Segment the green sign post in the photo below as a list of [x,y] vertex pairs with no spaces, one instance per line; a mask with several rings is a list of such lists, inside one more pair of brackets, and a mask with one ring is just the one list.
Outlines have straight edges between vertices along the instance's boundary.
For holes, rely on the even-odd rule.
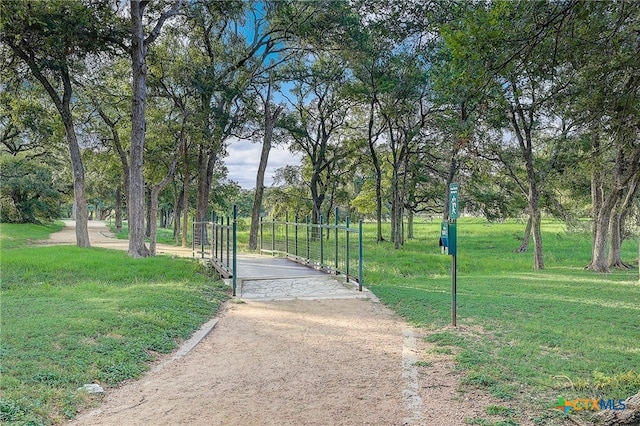
[[456,183],[451,183],[449,187],[449,219],[454,220],[458,219],[459,215],[458,191],[459,187],[460,186]]
[[456,223],[459,216],[459,205],[458,198],[459,192],[459,187],[457,183],[451,183],[449,187],[449,210],[448,243],[449,245],[448,252],[452,257],[452,307],[451,311],[452,317],[452,324],[455,328],[457,325],[457,223]]

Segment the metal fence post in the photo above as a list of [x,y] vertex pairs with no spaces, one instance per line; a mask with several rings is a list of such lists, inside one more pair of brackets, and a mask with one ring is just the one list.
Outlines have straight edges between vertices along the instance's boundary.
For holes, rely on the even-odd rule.
[[214,223],[216,230],[216,258],[223,259],[224,235],[224,231],[223,227],[224,223],[224,217],[220,216],[216,216],[216,220]]
[[218,237],[217,230],[218,232],[217,221],[217,216],[215,210],[212,214],[211,219],[211,237],[212,239],[211,244],[212,258],[218,258]]
[[287,211],[285,214],[285,251],[288,256],[289,252],[289,228],[288,230],[289,222],[289,214]]
[[336,274],[338,273],[339,263],[339,249],[338,238],[339,214],[339,210],[336,206],[335,211],[335,245],[334,243],[335,249],[335,270]]
[[324,264],[324,242],[323,223],[324,219],[322,215],[320,215],[319,225],[320,231],[320,267],[322,268]]
[[275,218],[273,218],[272,221],[272,236],[271,241],[272,239],[271,248],[272,256],[276,255],[275,254]]
[[295,236],[295,253],[296,259],[298,256],[298,214],[296,213],[294,218],[295,222],[294,232]]
[[237,278],[237,205],[234,205],[233,210],[233,221],[232,228],[233,226],[232,233],[233,242],[232,255],[233,256],[232,263],[232,284],[233,296],[236,296]]
[[262,254],[263,246],[263,219],[264,219],[261,215],[260,219],[259,226],[260,233],[259,231],[260,241],[259,250],[260,254]]
[[230,264],[230,235],[231,229],[230,222],[230,218],[228,215],[226,218],[226,242],[227,240],[226,249],[226,264],[228,268]]
[[359,291],[362,291],[363,281],[363,222],[361,219],[359,222],[359,279]]
[[350,224],[350,217],[346,215],[345,222],[346,232],[345,236],[346,240],[346,256],[345,261],[346,275],[346,279],[347,283],[349,281],[349,277],[350,269],[349,270],[350,262],[350,246],[349,248],[350,240],[350,232],[349,228]]
[[205,224],[206,223],[202,222],[200,224],[200,232],[201,258],[204,259],[204,242],[205,228]]
[[310,222],[309,215],[307,215],[306,218],[306,260],[308,264],[310,261]]

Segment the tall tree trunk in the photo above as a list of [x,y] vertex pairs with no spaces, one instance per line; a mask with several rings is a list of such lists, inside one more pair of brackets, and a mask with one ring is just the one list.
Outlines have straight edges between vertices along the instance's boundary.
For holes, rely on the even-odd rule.
[[145,193],[143,170],[143,157],[146,128],[145,112],[146,104],[146,81],[147,71],[146,58],[147,50],[144,40],[143,14],[146,3],[139,0],[131,0],[131,19],[132,23],[131,32],[132,36],[131,51],[133,78],[132,103],[132,124],[129,168],[130,183],[128,203],[129,244],[128,255],[134,258],[147,257],[150,253],[145,244],[145,211],[144,207]]
[[402,229],[403,215],[403,202],[401,192],[399,174],[399,170],[396,168],[393,173],[392,184],[392,239],[394,243],[394,247],[399,250],[403,243],[403,233]]
[[392,169],[391,190],[392,200],[391,223],[391,238],[394,243],[394,248],[399,249],[403,242],[402,226],[404,201],[402,196],[401,179],[401,169],[404,163],[405,147],[403,142],[394,133],[390,122],[388,127],[389,137],[392,155]]
[[143,158],[146,129],[145,111],[146,107],[147,71],[146,58],[148,45],[156,40],[166,20],[177,14],[182,5],[183,0],[176,0],[171,8],[161,14],[149,35],[145,37],[143,21],[144,11],[149,2],[145,0],[130,0],[131,16],[131,51],[133,84],[132,85],[132,122],[130,152],[130,183],[128,203],[129,225],[129,244],[128,255],[134,258],[147,257],[150,253],[145,243],[145,236],[144,221],[145,217],[144,200],[145,190],[143,172]]
[[183,212],[182,237],[182,247],[187,247],[188,243],[188,231],[189,193],[188,189],[189,187],[189,172],[187,150],[185,149],[183,153],[183,156],[185,164],[184,168],[183,185],[183,192],[182,190],[183,200],[182,204]]
[[[85,177],[81,154],[73,124],[69,101],[63,101],[64,107],[64,112],[62,116],[66,134],[71,162],[72,166],[74,194],[75,202],[77,206],[76,215],[76,242],[78,247],[90,247],[90,242],[88,234],[88,207],[85,192]],[[69,99],[72,93],[69,92]]]
[[265,135],[261,152],[261,155],[256,178],[255,194],[252,209],[251,223],[250,227],[249,246],[249,250],[256,250],[257,248],[258,233],[260,221],[260,216],[264,191],[264,178],[269,155],[271,147],[271,140],[267,140],[267,131],[265,131]]
[[378,135],[374,136],[375,112],[376,97],[372,96],[369,107],[368,138],[368,145],[372,162],[375,172],[376,213],[376,240],[378,243],[384,241],[382,233],[382,209],[383,205],[382,192],[382,172],[378,155],[375,146],[378,139]]
[[[198,162],[198,192],[196,210],[196,222],[202,222],[207,221],[208,217],[209,199],[213,177],[213,173],[217,159],[217,154],[214,147],[201,147]],[[207,244],[208,239],[205,226],[203,231],[200,229],[200,225],[197,225],[193,239],[198,238],[197,243],[200,244],[199,237],[204,234],[204,243]]]
[[318,177],[314,174],[311,179],[310,184],[310,189],[312,201],[312,208],[313,206],[312,215],[312,223],[318,224],[322,215],[321,207],[325,196],[319,188]]
[[256,179],[255,195],[252,210],[249,241],[249,250],[257,250],[258,233],[260,218],[260,214],[264,191],[264,179],[270,152],[272,146],[273,132],[278,117],[284,108],[279,105],[272,113],[271,106],[271,83],[269,83],[267,90],[267,95],[264,104],[264,117],[265,131],[259,164]]
[[157,222],[157,215],[152,215],[151,208],[151,202],[152,194],[151,188],[147,187],[145,190],[145,198],[146,218],[145,223],[146,221],[145,232],[145,237],[148,238],[151,236],[151,222]]
[[414,213],[412,209],[407,209],[407,238],[409,239],[413,239],[414,237]]
[[[544,269],[544,264],[543,249],[541,231],[541,215],[539,203],[540,195],[534,163],[533,152],[532,128],[534,124],[534,108],[529,108],[525,116],[525,110],[519,101],[519,97],[515,96],[514,104],[510,104],[510,118],[514,132],[519,142],[520,152],[525,164],[527,174],[528,188],[527,199],[534,245],[534,270],[539,270]],[[515,83],[512,83],[513,94],[519,93]]]
[[391,186],[391,200],[390,223],[391,221],[390,238],[393,243],[394,241],[394,246],[396,246],[397,219],[398,213],[399,215],[396,199],[397,201],[397,185],[398,187],[397,178],[397,172],[394,166],[394,170],[392,171]]
[[174,183],[174,199],[173,220],[172,218],[173,226],[173,238],[176,244],[180,243],[181,223],[181,219],[180,221],[183,205],[182,207],[182,202],[183,196],[182,192],[177,190],[175,181]]
[[603,186],[601,157],[602,155],[601,151],[600,136],[598,129],[594,128],[592,130],[591,145],[591,154],[594,161],[591,173],[591,197],[592,201],[591,206],[591,216],[593,220],[592,229],[592,241],[596,241],[596,219],[599,213],[604,199]]
[[541,213],[539,207],[539,202],[537,198],[530,208],[532,212],[532,232],[534,243],[534,269],[539,270],[544,269],[543,247],[542,243],[541,228]]
[[18,47],[12,47],[14,51],[28,66],[37,80],[41,83],[52,100],[63,122],[72,169],[73,177],[75,217],[76,223],[76,242],[78,247],[90,247],[90,242],[88,234],[88,207],[85,194],[85,174],[81,154],[76,135],[71,109],[72,87],[68,67],[64,63],[60,75],[63,85],[63,94],[62,99],[32,57]]

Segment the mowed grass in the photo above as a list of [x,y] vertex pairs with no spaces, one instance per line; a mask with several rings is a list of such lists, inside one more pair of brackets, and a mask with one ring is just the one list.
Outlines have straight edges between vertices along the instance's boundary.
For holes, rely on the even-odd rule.
[[56,232],[64,228],[64,224],[58,220],[57,222],[50,224],[42,224],[38,225],[34,224],[27,225],[7,223],[0,223],[0,247],[2,250],[19,247],[23,247],[34,241],[46,240],[52,232]]
[[[640,391],[640,288],[637,265],[638,241],[625,241],[623,259],[635,265],[634,269],[601,274],[585,271],[584,266],[590,261],[590,234],[568,234],[560,222],[546,221],[542,227],[546,269],[533,272],[532,244],[528,254],[515,254],[524,225],[516,223],[490,224],[481,220],[461,219],[458,224],[458,329],[451,329],[451,256],[441,255],[438,247],[439,223],[416,223],[416,239],[408,240],[402,249],[395,250],[390,242],[375,244],[373,224],[365,228],[365,284],[385,303],[415,325],[429,330],[428,340],[444,349],[455,348],[457,364],[464,372],[464,386],[478,386],[519,408],[516,413],[538,424],[561,424],[564,416],[555,406],[559,395],[566,399],[585,398],[624,399]],[[473,424],[485,424],[483,419],[470,419]]]
[[191,260],[160,256],[146,259],[130,259],[125,252],[94,248],[83,249],[72,246],[7,248],[6,241],[42,239],[39,228],[23,225],[10,229],[2,224],[2,281],[0,285],[1,310],[0,347],[1,366],[0,375],[0,423],[15,424],[58,424],[71,417],[81,408],[91,403],[91,398],[77,389],[85,384],[98,383],[104,386],[113,386],[125,380],[140,377],[158,355],[170,352],[217,311],[228,295],[227,288],[220,282],[206,275],[199,264]]

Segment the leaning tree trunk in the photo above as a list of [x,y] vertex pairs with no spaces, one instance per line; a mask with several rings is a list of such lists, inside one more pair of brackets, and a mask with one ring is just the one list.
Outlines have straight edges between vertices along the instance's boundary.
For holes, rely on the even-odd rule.
[[[75,140],[75,131],[73,137],[74,142],[69,142],[70,146],[70,153],[74,178],[73,182],[75,202],[77,207],[76,214],[76,238],[77,246],[82,247],[90,247],[90,242],[88,234],[88,209],[84,185],[84,169],[82,165],[80,151]],[[72,143],[76,147],[71,147]]]
[[630,268],[630,266],[624,263],[621,256],[622,252],[621,248],[624,235],[624,228],[626,221],[626,217],[640,187],[640,176],[636,175],[632,180],[623,199],[619,201],[617,208],[615,208],[611,216],[609,232],[611,236],[610,243],[610,249],[608,257],[608,263],[610,268]]
[[283,106],[278,106],[272,114],[270,104],[270,92],[271,86],[269,85],[268,91],[264,107],[265,109],[264,117],[265,123],[265,131],[258,170],[256,178],[256,184],[254,202],[252,208],[252,215],[250,228],[249,245],[250,250],[257,250],[258,231],[260,220],[260,215],[264,191],[264,179],[269,156],[272,144],[273,132],[278,117],[283,110]]
[[176,187],[176,183],[174,181],[174,192],[173,190],[174,198],[174,205],[172,223],[173,221],[173,238],[176,244],[181,240],[179,238],[181,230],[181,225],[182,201],[183,197],[182,192],[178,191]]
[[73,182],[75,202],[77,207],[76,214],[76,238],[77,246],[82,247],[90,247],[90,242],[88,234],[88,208],[85,193],[85,182],[84,169],[81,154],[71,116],[71,112],[67,101],[66,110],[62,115],[63,120],[66,133],[73,174]]
[[62,98],[44,74],[32,56],[13,44],[12,49],[28,66],[37,80],[41,83],[52,100],[61,117],[64,126],[72,168],[73,178],[75,215],[76,223],[76,242],[79,247],[90,247],[88,232],[88,208],[85,193],[85,177],[83,164],[75,130],[70,106],[73,92],[69,72],[66,61],[62,64],[60,77],[63,84],[63,94]]
[[374,131],[375,107],[376,99],[374,95],[370,102],[368,133],[368,143],[371,159],[374,167],[375,173],[376,208],[376,221],[377,235],[376,240],[378,243],[384,241],[382,230],[382,210],[383,206],[382,193],[382,172],[377,152],[376,151],[375,146],[378,136],[374,136]]
[[[208,220],[207,216],[209,205],[209,199],[213,178],[213,173],[217,157],[217,152],[215,152],[215,144],[210,147],[201,147],[198,164],[198,192],[196,210],[196,222],[204,222]],[[193,237],[197,244],[208,244],[208,239],[206,226],[202,227],[204,225],[198,224],[196,227]],[[201,237],[205,239],[203,242],[199,240]]]

